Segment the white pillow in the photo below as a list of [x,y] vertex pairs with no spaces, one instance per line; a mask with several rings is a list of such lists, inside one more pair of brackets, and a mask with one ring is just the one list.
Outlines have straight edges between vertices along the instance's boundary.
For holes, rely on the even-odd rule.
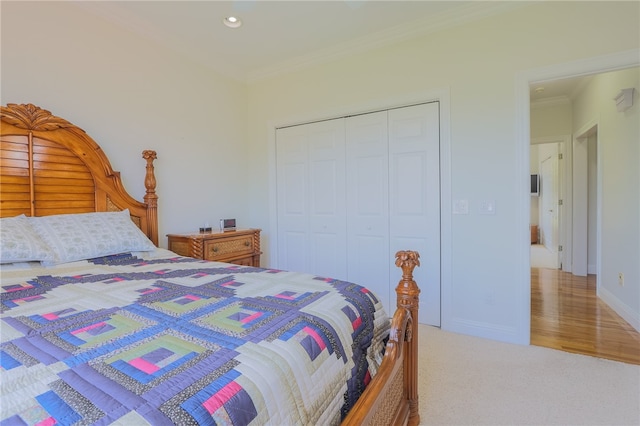
[[53,262],[42,261],[45,266],[53,264],[69,262],[135,251],[149,251],[156,250],[155,246],[133,222],[132,222],[128,209],[118,212],[104,212],[73,214],[67,214],[28,218],[34,229],[46,244],[51,247],[55,254]]
[[9,263],[40,261],[53,261],[55,257],[53,252],[37,234],[33,229],[27,217],[24,214],[19,216],[4,218],[0,219],[0,263],[4,264]]

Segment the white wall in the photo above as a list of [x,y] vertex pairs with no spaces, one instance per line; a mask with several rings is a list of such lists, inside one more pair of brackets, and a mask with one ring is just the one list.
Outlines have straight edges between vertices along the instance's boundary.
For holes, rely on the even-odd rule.
[[[443,250],[451,250],[450,262],[443,262],[443,325],[446,329],[504,340],[529,343],[528,307],[520,301],[526,296],[528,284],[521,281],[522,261],[518,254],[528,235],[528,223],[518,223],[518,197],[526,190],[520,175],[530,171],[519,169],[516,139],[515,82],[518,73],[535,68],[637,48],[639,39],[628,35],[637,33],[639,12],[637,3],[545,2],[456,28],[449,29],[423,37],[253,84],[249,89],[249,138],[252,171],[257,184],[251,187],[251,198],[256,206],[270,206],[269,165],[264,159],[272,155],[271,134],[274,126],[401,102],[405,98],[427,97],[431,91],[444,88],[450,92],[450,177],[450,191],[443,193],[445,203],[457,199],[469,199],[470,214],[442,217],[451,222],[451,230],[442,237]],[[267,230],[271,223],[269,210],[255,208],[251,221]],[[483,200],[495,200],[496,215],[478,215],[478,205]],[[267,231],[265,242],[271,237]]]
[[[446,204],[453,199],[469,199],[470,214],[450,216],[450,205],[443,206],[443,222],[451,224],[442,237],[443,250],[451,254],[443,265],[443,325],[446,329],[528,344],[529,332],[527,297],[528,283],[521,272],[529,266],[517,252],[529,253],[528,219],[519,220],[519,205],[529,171],[519,163],[516,82],[519,73],[536,68],[638,48],[639,6],[638,2],[541,2],[508,13],[364,53],[246,86],[229,80],[182,57],[94,17],[66,2],[2,2],[1,78],[2,102],[33,102],[83,127],[100,143],[134,196],[143,196],[144,161],[138,157],[143,149],[152,148],[158,151],[157,171],[160,202],[160,234],[195,229],[202,221],[227,216],[237,216],[240,224],[264,229],[263,262],[268,265],[272,221],[270,159],[274,125],[431,97],[433,93],[450,94],[450,121],[443,130],[451,136],[443,196]],[[496,201],[496,215],[478,215],[478,205],[483,199]]]
[[534,102],[531,106],[530,134],[532,139],[554,137],[561,135],[567,135],[571,134],[572,112],[572,108],[570,100],[568,98],[564,100],[552,102]]
[[[575,134],[592,123],[597,123],[598,132],[597,139],[598,184],[600,188],[599,210],[597,214],[601,220],[601,228],[598,232],[601,242],[598,294],[636,329],[640,329],[640,269],[638,260],[640,256],[640,229],[638,223],[640,212],[640,198],[637,189],[640,185],[640,164],[638,160],[640,148],[640,97],[638,93],[640,86],[640,68],[600,74],[594,77],[573,103],[574,116],[573,125]],[[622,88],[636,87],[633,107],[624,112],[618,112],[613,99]],[[624,273],[624,287],[618,284],[618,272]]]
[[141,157],[142,149],[155,149],[158,154],[156,169],[159,200],[159,222],[160,244],[166,247],[165,233],[196,230],[206,220],[215,225],[220,217],[237,217],[241,225],[247,224],[248,201],[245,190],[249,183],[246,162],[246,87],[216,74],[170,51],[92,16],[70,2],[2,2],[1,77],[1,103],[33,103],[81,127],[101,145],[115,170],[120,171],[126,188],[139,200],[144,196],[145,161]]

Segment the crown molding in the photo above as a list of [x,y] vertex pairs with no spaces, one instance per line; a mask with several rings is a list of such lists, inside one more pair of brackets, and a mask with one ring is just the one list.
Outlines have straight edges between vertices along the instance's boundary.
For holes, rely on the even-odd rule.
[[544,108],[561,105],[567,105],[571,103],[571,99],[566,96],[558,96],[537,100],[531,102],[531,109]]
[[474,1],[407,24],[399,25],[380,32],[355,39],[330,48],[323,49],[282,62],[273,66],[263,68],[247,74],[246,80],[250,83],[287,73],[301,70],[316,65],[343,58],[433,33],[514,10],[529,6],[531,2],[497,2]]

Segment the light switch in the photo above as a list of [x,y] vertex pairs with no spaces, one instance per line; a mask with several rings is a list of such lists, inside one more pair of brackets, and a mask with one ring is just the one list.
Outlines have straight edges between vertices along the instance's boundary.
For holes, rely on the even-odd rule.
[[463,214],[465,215],[469,213],[468,200],[464,199],[460,199],[462,200],[454,200],[453,205],[453,214],[459,214],[457,215]]
[[479,212],[479,214],[490,215],[494,215],[495,213],[495,201],[491,200],[480,201]]

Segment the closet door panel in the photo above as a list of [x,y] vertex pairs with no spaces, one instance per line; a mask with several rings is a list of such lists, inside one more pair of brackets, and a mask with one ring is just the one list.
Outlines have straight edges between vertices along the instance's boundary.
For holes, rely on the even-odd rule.
[[421,266],[415,270],[414,277],[421,287],[419,322],[434,325],[440,325],[440,200],[439,157],[439,119],[438,102],[389,110],[389,145],[390,225],[390,246],[392,252],[409,249],[419,251],[421,256]]
[[346,120],[347,184],[347,248],[349,259],[348,272],[349,280],[368,287],[377,294],[389,315],[395,310],[395,299],[392,295],[393,290],[388,283],[391,264],[389,254],[388,138],[387,111],[379,112],[350,117]]
[[307,198],[308,190],[308,162],[306,130],[300,126],[277,129],[276,164],[278,228],[278,250],[279,268],[297,271],[303,271],[308,270],[309,220],[308,202]]
[[279,254],[279,264],[278,268],[286,270],[297,271],[304,271],[308,262],[308,237],[306,232],[284,231],[279,232],[279,244],[286,248],[286,250],[281,250]]
[[[398,152],[390,145],[390,175],[390,251],[394,253],[400,250],[414,250],[419,252],[421,256],[421,266],[414,271],[415,280],[421,285],[420,309],[419,314],[423,316],[427,310],[426,307],[429,302],[425,289],[427,285],[426,277],[428,243],[427,237],[429,224],[427,217],[427,207],[425,198],[420,195],[428,193],[425,152],[416,151]],[[430,308],[428,314],[439,317],[439,313]],[[426,323],[433,324],[435,318],[430,318]]]
[[345,149],[344,118],[278,129],[276,136],[277,177],[278,199],[278,267],[289,270],[307,272],[343,280],[347,278],[345,191]]
[[309,156],[310,170],[309,183],[311,251],[310,255],[311,263],[309,272],[328,277],[345,280],[347,276],[347,256],[345,242],[346,238],[345,201],[345,140],[344,119],[338,119],[309,124]]

